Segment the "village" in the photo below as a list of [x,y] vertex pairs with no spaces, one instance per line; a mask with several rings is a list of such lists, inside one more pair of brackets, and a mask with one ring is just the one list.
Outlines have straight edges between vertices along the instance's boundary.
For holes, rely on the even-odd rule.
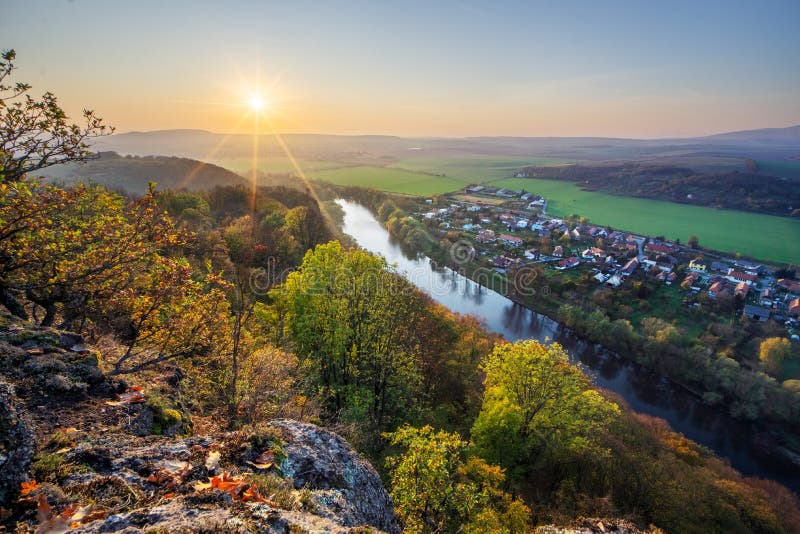
[[705,302],[725,305],[748,320],[765,322],[771,319],[784,325],[793,341],[800,341],[800,281],[791,278],[791,271],[773,268],[756,262],[700,249],[695,237],[685,244],[660,237],[637,235],[594,224],[575,215],[565,218],[547,216],[547,199],[532,193],[472,185],[459,192],[428,200],[414,216],[424,223],[434,236],[468,240],[473,245],[475,260],[501,274],[506,274],[522,267],[540,264],[554,274],[578,271],[590,275],[598,285],[619,288],[633,279],[641,279],[668,286],[679,286],[684,295],[683,305],[697,309]]

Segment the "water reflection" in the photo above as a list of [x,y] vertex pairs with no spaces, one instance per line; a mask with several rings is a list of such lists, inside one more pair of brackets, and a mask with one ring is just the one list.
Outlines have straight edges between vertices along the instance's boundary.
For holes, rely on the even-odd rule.
[[581,363],[597,385],[621,396],[635,411],[665,419],[673,429],[710,448],[730,461],[731,465],[745,474],[775,479],[796,491],[800,488],[800,473],[787,471],[785,467],[778,467],[758,454],[755,444],[755,433],[750,426],[731,418],[724,413],[700,402],[693,396],[659,376],[603,348],[576,337],[557,323],[520,305],[493,291],[481,286],[446,267],[434,265],[427,257],[416,255],[404,249],[378,222],[366,208],[353,202],[336,200],[344,211],[344,231],[355,239],[361,247],[381,255],[412,283],[427,293],[437,302],[458,313],[477,316],[490,331],[502,334],[512,342],[520,339],[555,340],[562,344],[574,360]]

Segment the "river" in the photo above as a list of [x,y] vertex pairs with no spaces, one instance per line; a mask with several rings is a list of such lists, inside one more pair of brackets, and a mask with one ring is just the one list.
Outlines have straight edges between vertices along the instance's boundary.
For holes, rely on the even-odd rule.
[[439,303],[458,313],[476,316],[483,321],[488,330],[502,334],[509,342],[521,339],[554,340],[563,345],[575,362],[579,361],[596,384],[621,396],[633,410],[666,420],[674,430],[713,450],[743,474],[776,480],[796,491],[800,491],[800,473],[789,471],[785,465],[775,463],[759,454],[755,443],[756,433],[750,425],[732,418],[720,410],[708,406],[689,393],[662,377],[597,345],[591,344],[573,335],[558,323],[482,286],[446,267],[437,267],[425,256],[416,257],[403,249],[366,207],[357,203],[340,199],[336,201],[344,211],[343,231],[354,239],[364,249],[383,256],[405,277]]

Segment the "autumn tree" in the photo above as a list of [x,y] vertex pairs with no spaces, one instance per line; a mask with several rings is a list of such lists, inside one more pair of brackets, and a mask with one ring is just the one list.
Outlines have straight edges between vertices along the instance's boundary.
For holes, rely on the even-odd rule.
[[46,311],[40,323],[49,327],[60,312],[66,327],[79,328],[81,320],[99,308],[95,304],[108,300],[133,283],[135,274],[143,271],[159,255],[183,244],[187,236],[175,228],[170,219],[157,208],[156,195],[153,190],[137,201],[130,202],[99,187],[76,186],[67,190],[27,180],[0,183],[0,291],[2,302],[13,314],[23,318],[28,316],[20,299],[26,299]]
[[773,374],[779,374],[783,361],[788,358],[791,352],[791,345],[788,339],[779,337],[770,337],[761,342],[759,349],[759,359],[767,370]]
[[11,83],[10,78],[16,68],[14,62],[16,55],[15,50],[5,50],[0,55],[0,165],[3,181],[18,181],[27,174],[60,163],[85,161],[93,155],[88,141],[93,138],[111,133],[113,129],[103,124],[103,120],[90,110],[83,110],[83,124],[72,124],[53,93],[47,92],[38,100],[28,94],[32,86],[22,82]]
[[486,374],[483,405],[472,430],[475,452],[489,462],[505,466],[515,480],[545,464],[557,464],[560,458],[603,451],[594,436],[607,426],[619,412],[617,405],[606,400],[593,388],[590,380],[579,368],[570,364],[566,353],[559,344],[544,345],[535,341],[523,341],[518,343],[497,345],[482,367]]
[[380,427],[393,418],[410,410],[415,403],[413,395],[419,384],[419,346],[415,340],[414,329],[420,309],[411,284],[388,270],[384,259],[362,250],[345,250],[337,241],[318,246],[306,254],[300,269],[288,276],[286,283],[272,293],[293,339],[295,351],[308,365],[332,415],[344,410],[346,416],[360,420],[367,419]]
[[405,426],[387,435],[391,444],[404,450],[401,455],[386,458],[391,480],[391,493],[397,514],[406,533],[476,533],[483,532],[514,533],[527,531],[530,511],[524,503],[501,489],[505,481],[505,473],[501,467],[489,465],[479,457],[466,458],[467,444],[458,434],[435,430],[428,426],[420,428]]
[[699,239],[697,236],[693,235],[688,239],[687,244],[688,246],[693,249],[697,249],[699,246]]

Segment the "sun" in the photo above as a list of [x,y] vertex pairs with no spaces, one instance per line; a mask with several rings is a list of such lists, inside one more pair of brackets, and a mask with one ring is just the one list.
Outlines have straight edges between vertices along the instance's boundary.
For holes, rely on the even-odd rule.
[[266,103],[263,98],[254,95],[249,98],[248,103],[249,107],[254,111],[261,111],[266,107]]

